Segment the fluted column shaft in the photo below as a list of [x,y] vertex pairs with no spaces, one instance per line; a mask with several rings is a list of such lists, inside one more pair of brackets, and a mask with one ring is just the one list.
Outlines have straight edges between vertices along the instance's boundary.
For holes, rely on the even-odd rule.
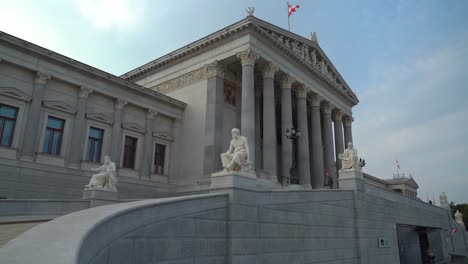
[[259,57],[250,49],[246,50],[237,54],[241,60],[242,68],[242,92],[241,115],[241,134],[247,138],[249,142],[249,160],[255,165],[255,148],[256,144],[255,139],[255,101],[254,78],[254,66],[255,60]]
[[45,88],[46,83],[51,77],[50,75],[42,72],[37,72],[35,79],[33,92],[31,104],[29,109],[28,118],[26,125],[23,144],[22,143],[21,155],[22,159],[33,161],[39,135],[40,120],[42,112],[42,104],[46,86]]
[[276,113],[275,109],[274,86],[274,75],[278,69],[270,63],[266,63],[262,68],[263,74],[263,169],[269,173],[273,177],[277,180],[278,173],[277,172],[277,146],[276,137],[277,139],[276,128]]
[[307,89],[304,87],[300,87],[297,92],[297,125],[299,130],[301,134],[298,139],[298,158],[297,158],[300,183],[303,187],[307,189],[311,189],[310,167],[309,150],[308,126],[307,113],[307,101],[306,103]]
[[324,156],[325,170],[333,180],[333,188],[336,188],[337,184],[337,173],[334,159],[335,159],[334,155],[333,142],[332,119],[331,115],[332,109],[332,105],[327,102],[322,105],[322,132],[324,147]]
[[148,109],[146,115],[146,123],[145,128],[146,130],[144,139],[143,152],[143,160],[140,172],[141,176],[145,176],[149,178],[151,178],[151,169],[153,165],[153,161],[152,159],[153,155],[152,151],[154,146],[152,133],[153,133],[153,120],[157,113],[156,111]]
[[322,133],[321,129],[320,108],[321,97],[315,94],[311,96],[311,118],[310,116],[311,130],[310,136],[311,144],[311,155],[312,160],[311,164],[312,178],[312,186],[315,188],[322,188],[324,184],[324,159],[323,154]]
[[335,110],[333,113],[334,128],[335,136],[335,153],[336,167],[338,172],[341,168],[341,161],[338,156],[338,155],[343,153],[344,151],[344,144],[343,129],[342,116],[342,112],[339,110]]
[[79,93],[77,107],[77,111],[73,126],[70,152],[69,167],[79,168],[80,166],[84,148],[86,130],[85,132],[86,124],[85,116],[86,112],[88,95],[93,91],[90,88],[81,87]]
[[124,99],[117,99],[116,104],[115,102],[114,121],[111,139],[111,151],[110,157],[111,155],[111,160],[113,161],[120,166],[120,157],[122,145],[122,137],[121,139],[122,133],[122,112],[124,107],[127,103],[128,102]]
[[352,126],[353,118],[349,116],[345,116],[343,119],[344,135],[345,142],[345,146],[347,146],[348,143],[353,142],[352,133]]
[[282,144],[282,175],[283,183],[285,183],[286,178],[290,176],[290,169],[292,165],[292,144],[291,140],[287,138],[286,131],[287,129],[291,129],[293,125],[292,119],[292,115],[291,88],[292,84],[295,80],[289,76],[284,76],[281,81],[281,122]]

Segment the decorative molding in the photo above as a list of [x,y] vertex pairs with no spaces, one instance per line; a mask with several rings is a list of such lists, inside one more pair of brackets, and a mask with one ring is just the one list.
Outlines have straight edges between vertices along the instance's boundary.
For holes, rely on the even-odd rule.
[[260,69],[262,74],[263,78],[274,78],[275,73],[279,70],[278,67],[274,66],[271,62],[266,62],[268,63],[263,64]]
[[87,98],[89,94],[93,92],[94,91],[90,88],[82,87],[80,87],[79,93],[79,97],[82,98]]
[[17,99],[19,100],[28,102],[32,100],[32,97],[16,88],[12,87],[0,87],[0,96],[6,96]]
[[254,52],[253,52],[251,48],[248,48],[247,50],[240,52],[239,51],[236,55],[241,61],[241,65],[243,66],[248,65],[252,65],[252,67],[255,63],[255,61],[260,57]]
[[143,127],[135,123],[122,123],[121,125],[123,129],[125,129],[137,132],[143,134],[146,132],[146,129]]
[[295,78],[294,78],[289,75],[285,74],[280,79],[280,85],[282,89],[291,89],[293,83],[296,81]]
[[323,97],[315,93],[309,96],[309,100],[311,104],[311,106],[316,107],[320,107],[320,105],[323,99]]
[[173,137],[166,132],[162,131],[153,131],[152,135],[157,138],[165,140],[172,142],[174,139]]
[[343,113],[340,109],[335,108],[334,110],[333,108],[332,114],[333,120],[336,121],[342,121]]
[[321,105],[321,109],[322,113],[327,114],[331,114],[334,107],[330,102],[326,101],[323,101]]
[[45,107],[53,109],[71,114],[75,114],[77,112],[76,108],[73,107],[61,101],[43,101],[44,108]]
[[148,109],[146,112],[146,119],[154,119],[154,118],[158,113],[157,111],[152,109]]
[[302,86],[297,87],[296,92],[298,98],[305,98],[303,99],[307,98],[307,95],[309,91],[305,86],[301,85]]
[[205,67],[205,71],[206,77],[218,76],[222,78],[224,78],[224,74],[226,70],[226,69],[225,65],[224,65],[218,61],[214,61],[213,63],[208,64],[203,67]]
[[124,106],[128,104],[128,101],[126,99],[118,98],[115,102],[115,109],[120,110],[124,108]]
[[85,115],[87,119],[93,120],[101,123],[105,123],[111,125],[114,123],[114,120],[110,117],[107,115],[103,113],[88,113]]
[[201,67],[201,68],[195,70],[164,82],[152,87],[151,89],[158,92],[165,94],[175,91],[184,87],[200,81],[204,79],[206,79],[206,72],[205,67]]
[[348,115],[344,115],[343,118],[343,122],[344,126],[351,126],[353,121],[354,121],[354,118],[352,116]]
[[35,80],[35,84],[45,85],[48,80],[51,79],[51,75],[50,75],[46,73],[41,72],[37,72],[36,75]]

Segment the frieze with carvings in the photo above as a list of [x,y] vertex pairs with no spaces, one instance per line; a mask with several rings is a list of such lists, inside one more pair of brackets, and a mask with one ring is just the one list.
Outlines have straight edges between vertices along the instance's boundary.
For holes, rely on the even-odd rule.
[[203,67],[195,70],[180,76],[157,85],[151,88],[151,89],[161,93],[166,94],[175,91],[184,87],[190,85],[206,78],[207,76],[207,71],[205,66]]

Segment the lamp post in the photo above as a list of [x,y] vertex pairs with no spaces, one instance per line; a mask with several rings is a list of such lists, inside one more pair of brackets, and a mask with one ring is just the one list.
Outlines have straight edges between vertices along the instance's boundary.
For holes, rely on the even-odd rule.
[[296,142],[296,141],[301,135],[301,134],[298,128],[297,130],[293,127],[290,129],[286,129],[286,137],[292,141],[293,150],[292,153],[292,162],[290,170],[290,176],[285,183],[290,184],[299,184],[299,180],[297,175],[296,160],[296,151],[294,150],[294,146]]

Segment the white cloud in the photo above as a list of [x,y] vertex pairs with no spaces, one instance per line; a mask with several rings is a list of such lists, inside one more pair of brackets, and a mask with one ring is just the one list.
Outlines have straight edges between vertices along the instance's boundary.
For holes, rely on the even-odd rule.
[[142,24],[145,14],[146,8],[149,3],[145,0],[141,1],[123,0],[78,0],[80,10],[85,17],[86,18],[94,23],[97,28],[105,30],[115,28],[121,30],[133,30]]

